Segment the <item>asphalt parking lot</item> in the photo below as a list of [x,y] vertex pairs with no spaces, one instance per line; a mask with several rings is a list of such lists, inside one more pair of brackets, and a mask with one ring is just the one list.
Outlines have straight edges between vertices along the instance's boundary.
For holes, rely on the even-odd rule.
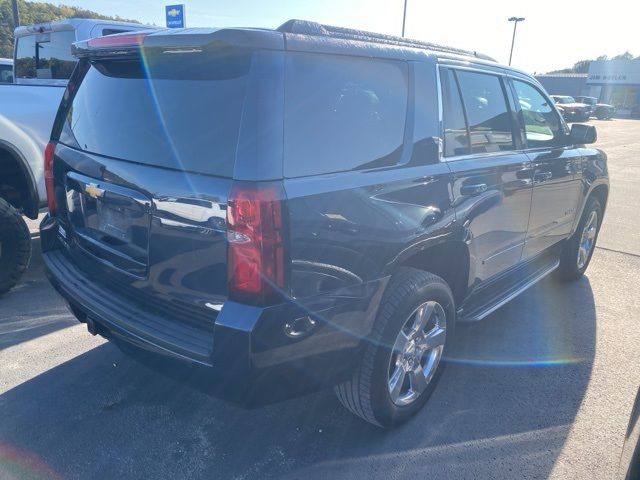
[[426,408],[410,423],[393,431],[382,431],[360,421],[343,409],[331,391],[248,411],[206,396],[153,372],[124,356],[116,347],[88,334],[73,318],[43,277],[41,261],[36,257],[22,284],[0,300],[0,478],[215,478],[228,479],[277,478],[317,478],[594,479],[615,478],[626,427],[640,376],[640,217],[637,205],[640,194],[640,121],[628,120],[590,121],[599,128],[599,146],[608,151],[612,190],[596,253],[585,278],[567,286],[550,277],[480,323],[461,327],[444,377]]

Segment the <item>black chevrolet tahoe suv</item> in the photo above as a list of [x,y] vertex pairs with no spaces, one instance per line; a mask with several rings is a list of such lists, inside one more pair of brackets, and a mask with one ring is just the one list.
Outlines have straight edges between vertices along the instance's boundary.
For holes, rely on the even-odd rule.
[[79,62],[64,96],[46,152],[46,177],[51,211],[40,227],[47,276],[80,321],[127,351],[202,385],[211,383],[211,391],[249,405],[332,386],[345,407],[371,423],[388,428],[408,419],[424,405],[442,373],[457,322],[479,321],[553,271],[566,279],[578,279],[588,266],[603,217],[609,191],[605,153],[585,146],[596,141],[595,127],[575,124],[570,131],[541,85],[529,75],[501,65],[481,54],[400,38],[292,20],[276,30],[244,29],[190,29],[119,35],[74,44]]

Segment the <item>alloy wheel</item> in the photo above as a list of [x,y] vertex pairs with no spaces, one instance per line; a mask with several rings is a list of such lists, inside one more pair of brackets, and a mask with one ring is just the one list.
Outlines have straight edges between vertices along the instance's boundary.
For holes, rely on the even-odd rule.
[[594,210],[590,212],[590,213],[583,229],[577,255],[577,265],[578,269],[583,269],[588,260],[595,245],[595,240],[597,232],[598,222],[598,213]]
[[399,406],[405,406],[415,401],[426,389],[436,371],[442,356],[446,338],[446,315],[442,306],[437,301],[430,301],[421,305],[410,314],[397,336],[393,348],[389,365],[388,382],[388,389],[392,402]]

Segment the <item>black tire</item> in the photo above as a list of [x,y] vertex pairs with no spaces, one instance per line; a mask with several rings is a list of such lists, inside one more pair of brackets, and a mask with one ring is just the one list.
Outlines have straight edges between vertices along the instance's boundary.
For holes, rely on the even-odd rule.
[[446,333],[441,359],[446,358],[451,344],[455,326],[455,304],[453,295],[447,283],[441,278],[433,274],[412,268],[403,268],[392,277],[383,297],[371,336],[366,346],[359,366],[350,380],[335,387],[335,391],[340,402],[350,411],[368,422],[380,427],[389,428],[407,421],[421,409],[432,393],[444,369],[444,362],[440,361],[425,389],[417,398],[407,405],[399,406],[392,401],[388,385],[394,343],[401,330],[416,309],[426,302],[438,302],[442,307],[446,317]]
[[[597,242],[598,235],[602,221],[602,206],[597,198],[591,196],[588,200],[575,233],[566,242],[563,247],[560,258],[560,265],[558,271],[560,278],[567,281],[573,281],[582,277],[589,265]],[[597,217],[597,225],[593,245],[583,266],[578,266],[578,253],[582,237],[586,222],[595,210]]]
[[29,230],[20,213],[12,206],[4,200],[0,198],[0,295],[4,294],[12,288],[19,280],[21,276],[28,267],[31,255],[31,242]]

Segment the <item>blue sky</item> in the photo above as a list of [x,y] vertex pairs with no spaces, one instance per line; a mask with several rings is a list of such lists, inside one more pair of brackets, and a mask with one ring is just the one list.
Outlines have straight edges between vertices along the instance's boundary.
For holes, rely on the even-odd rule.
[[[594,58],[602,54],[614,55],[630,49],[635,56],[640,56],[640,44],[637,40],[637,17],[630,3],[622,0],[594,1],[539,0],[526,2],[510,0],[457,1],[447,0],[436,1],[408,0],[407,36],[484,52],[507,63],[513,25],[506,20],[513,15],[526,17],[525,23],[519,23],[513,65],[531,72],[543,72],[571,65],[581,59]],[[164,5],[171,3],[186,3],[187,26],[235,26],[276,27],[288,19],[299,18],[399,35],[401,30],[403,0],[325,0],[321,1],[289,0],[188,0],[173,2],[153,0],[62,0],[69,3],[105,14],[116,15],[164,26]]]

